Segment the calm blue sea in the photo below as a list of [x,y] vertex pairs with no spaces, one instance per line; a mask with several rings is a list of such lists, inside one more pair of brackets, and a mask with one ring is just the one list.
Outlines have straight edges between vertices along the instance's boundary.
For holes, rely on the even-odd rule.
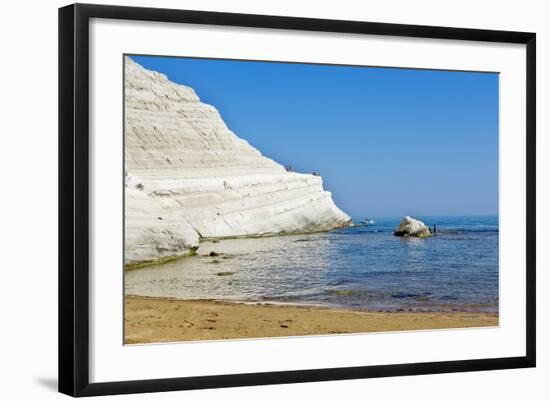
[[[400,218],[373,218],[376,224],[363,227],[352,227],[319,234],[284,236],[254,239],[223,240],[217,243],[204,242],[199,249],[199,256],[182,259],[168,264],[129,271],[124,277],[127,294],[173,297],[187,299],[221,299],[257,302],[275,302],[323,305],[356,309],[387,311],[410,310],[468,310],[498,311],[499,289],[499,245],[498,216],[428,217],[416,216],[430,226],[437,225],[438,235],[425,239],[396,237],[392,234]],[[213,250],[220,255],[214,257],[206,256]]]

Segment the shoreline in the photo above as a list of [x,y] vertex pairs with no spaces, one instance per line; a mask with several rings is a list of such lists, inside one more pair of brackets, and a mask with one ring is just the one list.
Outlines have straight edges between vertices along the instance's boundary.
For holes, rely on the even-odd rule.
[[[498,315],[498,305],[470,304],[461,307],[457,305],[446,305],[427,306],[374,308],[352,307],[342,304],[331,304],[294,301],[283,301],[267,299],[260,299],[256,300],[252,299],[206,298],[181,298],[169,296],[143,295],[126,293],[125,298],[178,301],[191,302],[201,302],[232,305],[242,305],[284,307],[309,308],[314,309],[346,312],[381,313],[395,314],[395,313],[481,313]],[[490,310],[495,306],[497,310]]]
[[363,333],[467,328],[495,327],[499,325],[499,313],[450,311],[434,312],[411,311],[381,312],[331,308],[326,306],[255,302],[246,303],[221,300],[191,300],[125,295],[125,344],[135,344],[169,342],[277,337]]
[[190,248],[185,252],[149,260],[142,260],[130,263],[124,263],[124,271],[128,271],[142,268],[144,267],[159,266],[188,257],[199,256],[198,250],[200,249],[201,244],[206,245],[216,244],[226,240],[253,239],[259,239],[277,237],[296,236],[320,234],[352,227],[358,227],[351,220],[340,226],[316,231],[292,232],[284,232],[268,234],[264,234],[215,237],[200,237],[198,246]]

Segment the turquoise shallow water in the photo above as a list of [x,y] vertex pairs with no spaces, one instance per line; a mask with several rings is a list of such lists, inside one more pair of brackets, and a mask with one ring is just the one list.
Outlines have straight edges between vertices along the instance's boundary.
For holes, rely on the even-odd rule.
[[[206,242],[201,244],[198,256],[186,258],[160,266],[154,266],[125,272],[125,286],[127,294],[195,299],[220,299],[259,302],[274,302],[327,305],[333,307],[372,310],[469,310],[498,311],[498,251],[499,243],[498,218],[492,216],[447,217],[418,217],[430,226],[437,225],[438,235],[425,239],[395,237],[392,233],[399,222],[399,218],[374,218],[376,224],[363,227],[352,227],[319,234],[286,236],[252,239],[225,240],[218,243]],[[212,250],[220,254],[214,257],[207,256]]]

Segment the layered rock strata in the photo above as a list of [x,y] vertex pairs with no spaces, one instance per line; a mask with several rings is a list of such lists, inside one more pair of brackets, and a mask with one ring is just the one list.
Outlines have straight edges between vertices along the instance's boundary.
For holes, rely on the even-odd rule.
[[264,156],[256,149],[230,131],[215,108],[202,102],[191,88],[171,82],[165,75],[145,69],[127,57],[125,67],[125,171],[126,175],[125,208],[125,264],[132,265],[168,259],[193,253],[198,247],[200,239],[259,236],[318,232],[348,225],[351,219],[335,205],[329,192],[324,191],[321,176],[286,171],[283,166]]

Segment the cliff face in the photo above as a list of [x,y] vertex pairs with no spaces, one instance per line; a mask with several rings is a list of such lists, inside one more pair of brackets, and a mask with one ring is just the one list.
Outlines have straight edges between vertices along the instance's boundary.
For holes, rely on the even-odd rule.
[[125,256],[127,265],[188,254],[197,246],[200,238],[216,238],[317,232],[347,225],[351,219],[335,205],[329,192],[323,190],[322,180],[319,176],[289,172],[230,131],[215,108],[202,102],[191,88],[171,82],[164,75],[145,69],[126,57],[125,72],[125,166],[126,179],[125,212]]

